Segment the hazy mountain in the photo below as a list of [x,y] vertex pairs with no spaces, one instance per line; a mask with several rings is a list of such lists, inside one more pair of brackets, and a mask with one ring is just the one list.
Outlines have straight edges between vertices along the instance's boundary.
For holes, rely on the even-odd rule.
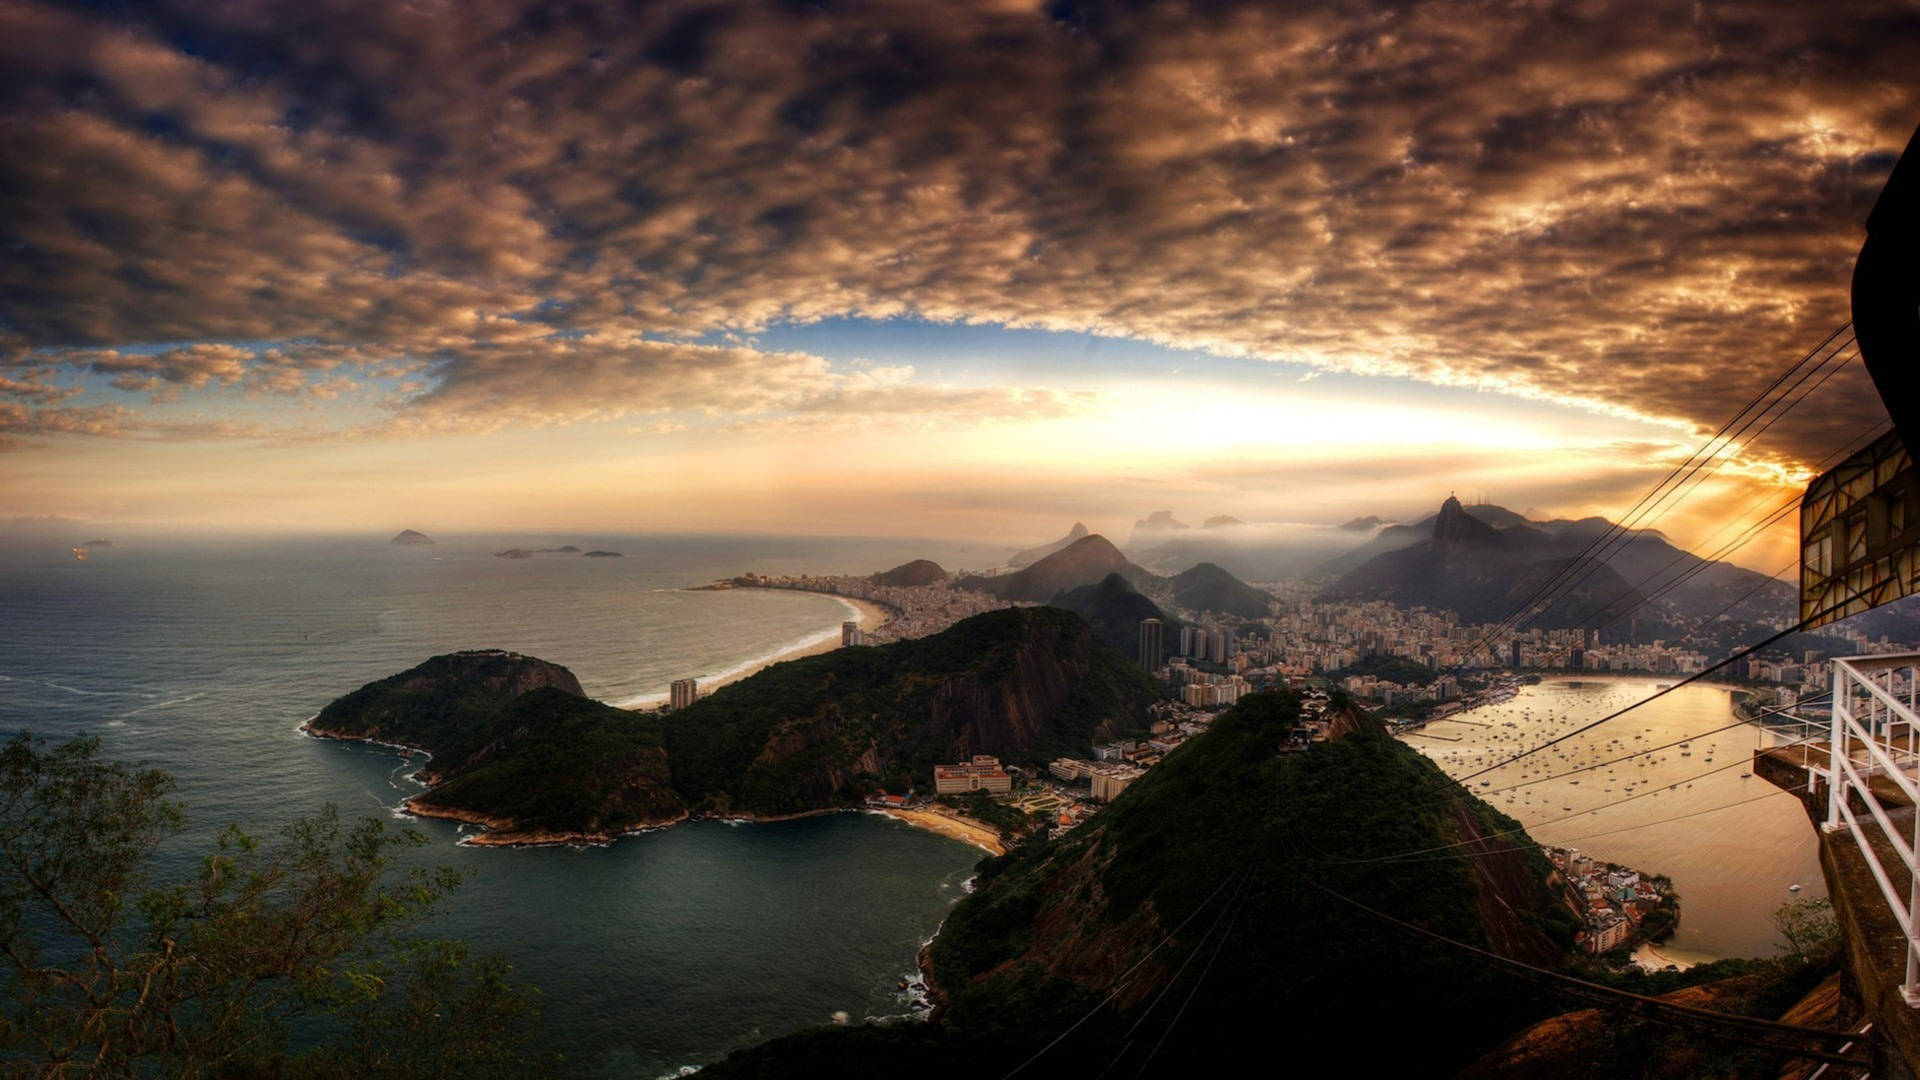
[[1368,515],[1363,517],[1356,517],[1340,525],[1340,529],[1350,531],[1363,531],[1375,529],[1389,523],[1376,516]]
[[1174,518],[1171,511],[1162,510],[1150,513],[1148,517],[1135,522],[1128,541],[1129,548],[1154,543],[1156,538],[1166,534],[1187,530],[1191,527]]
[[1063,549],[1078,540],[1088,535],[1089,531],[1083,523],[1076,522],[1064,537],[1053,542],[1018,552],[1007,560],[1007,566],[1018,568],[1027,566]]
[[424,534],[412,529],[406,529],[398,533],[388,542],[393,545],[406,546],[422,546],[431,545],[435,543],[432,539]]
[[1140,647],[1140,619],[1158,619],[1174,631],[1179,629],[1180,621],[1170,617],[1119,574],[1109,574],[1095,583],[1065,591],[1048,602],[1053,607],[1064,608],[1085,619],[1096,637],[1131,657]]
[[1235,615],[1245,618],[1263,618],[1269,614],[1272,597],[1267,593],[1246,584],[1220,566],[1210,563],[1201,563],[1172,578],[1173,597],[1178,604],[1187,609]]
[[1201,525],[1202,529],[1213,529],[1246,525],[1244,521],[1230,515],[1218,515],[1209,518]]
[[1170,530],[1143,534],[1128,552],[1142,565],[1162,574],[1177,572],[1203,562],[1218,565],[1243,580],[1274,581],[1302,577],[1335,558],[1369,541],[1366,533],[1342,530],[1331,526],[1290,523],[1244,523],[1193,530]]
[[936,584],[946,580],[948,576],[947,571],[935,562],[925,559],[917,559],[871,576],[876,585],[891,586],[922,586]]
[[[1404,548],[1379,554],[1343,576],[1320,594],[1324,600],[1387,600],[1404,607],[1420,606],[1456,611],[1465,622],[1492,622],[1506,617],[1543,584],[1568,567],[1569,558],[1547,532],[1521,523],[1503,530],[1469,512],[1451,496],[1433,518],[1429,537]],[[1610,566],[1585,559],[1567,577],[1571,585],[1530,623],[1541,628],[1598,627],[1642,603],[1644,596]],[[1648,611],[1640,626],[1645,634],[1657,632],[1658,609]]]
[[1013,574],[990,577],[963,578],[960,586],[990,593],[1003,599],[1047,602],[1060,593],[1098,582],[1110,574],[1119,574],[1136,586],[1153,579],[1153,575],[1132,563],[1103,536],[1091,534]]

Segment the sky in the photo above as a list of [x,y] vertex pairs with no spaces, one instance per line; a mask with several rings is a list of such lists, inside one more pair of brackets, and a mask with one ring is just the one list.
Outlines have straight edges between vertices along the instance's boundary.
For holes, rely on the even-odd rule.
[[[1453,491],[1541,516],[1617,515],[1780,372],[1843,323],[1862,221],[1920,115],[1920,14],[1911,3],[1478,2],[1472,3],[713,2],[85,3],[0,0],[0,516],[252,529],[726,531],[925,536],[1035,544],[1078,520],[1118,536],[1151,510],[1279,523],[1415,518]],[[1856,361],[1729,460],[1658,525],[1686,544],[1782,503],[1825,457],[1885,417]],[[1738,555],[1761,570],[1791,555],[1791,524]]]

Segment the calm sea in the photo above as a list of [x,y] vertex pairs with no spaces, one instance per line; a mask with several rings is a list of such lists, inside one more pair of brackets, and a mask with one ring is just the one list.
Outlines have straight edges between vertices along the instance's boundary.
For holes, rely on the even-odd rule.
[[[1469,782],[1476,792],[1521,822],[1540,843],[1580,849],[1596,858],[1671,877],[1682,901],[1679,930],[1661,950],[1679,961],[1772,955],[1782,947],[1769,915],[1792,898],[1824,896],[1816,834],[1798,800],[1751,773],[1753,750],[1779,740],[1756,725],[1738,725],[1716,734],[1701,734],[1733,723],[1729,690],[1687,685],[1590,731]],[[1553,679],[1524,689],[1511,701],[1466,712],[1407,739],[1457,777],[1480,769],[1648,697],[1661,685],[1649,680]],[[1582,772],[1577,770],[1684,739],[1691,743]],[[1508,791],[1501,790],[1562,773],[1568,775]]]
[[[174,773],[193,828],[183,853],[230,821],[264,833],[329,801],[349,812],[384,816],[410,791],[403,759],[377,749],[305,738],[294,729],[334,697],[444,651],[489,646],[519,651],[569,666],[592,697],[625,704],[663,695],[672,678],[718,674],[825,634],[836,634],[848,610],[832,597],[763,591],[685,592],[685,587],[743,571],[872,572],[919,556],[982,563],[987,557],[924,543],[775,538],[556,536],[443,537],[433,548],[396,548],[372,539],[182,539],[133,536],[78,562],[65,549],[82,538],[0,541],[0,729],[63,738],[82,731],[100,735],[110,756],[148,762]],[[432,842],[418,857],[470,873],[431,928],[508,954],[520,978],[541,988],[547,1036],[585,1076],[658,1077],[808,1024],[902,1013],[909,1005],[898,987],[981,855],[968,846],[876,816],[849,814],[767,825],[690,824],[594,849],[489,850],[459,847],[451,823],[418,822]],[[623,551],[620,560],[553,554],[508,561],[492,551],[564,545]]]

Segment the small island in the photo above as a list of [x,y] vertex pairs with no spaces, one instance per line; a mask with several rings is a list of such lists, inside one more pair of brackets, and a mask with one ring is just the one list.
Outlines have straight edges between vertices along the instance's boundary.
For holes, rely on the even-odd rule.
[[584,553],[583,558],[618,558],[623,557],[622,553],[614,551],[600,550],[592,550]]
[[426,535],[413,529],[404,529],[389,541],[390,545],[401,546],[431,546],[436,542]]
[[531,549],[517,548],[512,548],[495,553],[495,557],[513,559],[526,559],[542,554],[580,554],[580,548],[573,545],[565,545],[560,547]]

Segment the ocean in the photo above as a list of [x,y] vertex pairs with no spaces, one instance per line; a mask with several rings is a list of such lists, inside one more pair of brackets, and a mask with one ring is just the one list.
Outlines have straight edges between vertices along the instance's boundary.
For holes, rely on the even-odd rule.
[[[83,732],[100,736],[107,756],[157,765],[174,775],[191,824],[183,842],[170,845],[161,873],[186,873],[187,859],[230,821],[262,835],[331,801],[350,815],[388,815],[415,787],[405,777],[417,765],[380,748],[306,738],[295,729],[333,698],[442,652],[479,647],[515,650],[569,666],[590,696],[624,706],[661,698],[674,677],[712,678],[837,632],[849,609],[834,597],[762,590],[688,591],[687,587],[741,572],[873,572],[921,556],[965,562],[969,552],[931,543],[779,537],[443,536],[435,547],[392,547],[382,538],[115,537],[118,546],[76,561],[66,549],[84,538],[0,540],[0,728],[59,740]],[[759,825],[700,822],[624,839],[606,848],[493,850],[459,846],[452,822],[415,821],[431,843],[408,857],[469,874],[426,929],[507,954],[519,979],[540,988],[545,1043],[567,1054],[571,1072],[590,1077],[661,1077],[806,1025],[907,1013],[911,1002],[899,986],[983,854],[975,848],[879,816],[854,813]],[[504,560],[493,551],[565,545],[622,551],[620,559],[558,554]]]

